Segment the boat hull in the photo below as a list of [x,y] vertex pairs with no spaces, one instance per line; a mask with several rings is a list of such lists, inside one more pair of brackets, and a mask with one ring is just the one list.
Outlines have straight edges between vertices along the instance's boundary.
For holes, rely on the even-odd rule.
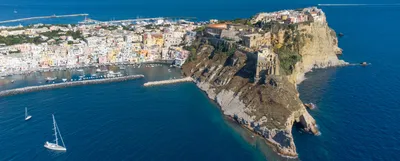
[[44,145],[44,147],[51,150],[60,151],[66,151],[66,148],[62,146],[52,143],[48,142],[47,141]]
[[32,116],[27,116],[25,119],[26,122],[28,120],[31,119]]

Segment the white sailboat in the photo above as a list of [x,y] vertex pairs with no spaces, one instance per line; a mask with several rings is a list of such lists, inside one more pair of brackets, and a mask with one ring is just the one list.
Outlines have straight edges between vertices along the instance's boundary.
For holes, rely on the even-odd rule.
[[[52,150],[61,151],[65,151],[67,150],[64,143],[60,132],[55,119],[54,115],[52,115],[53,119],[54,130],[55,142],[56,143],[51,143],[47,141],[46,142],[44,145],[45,148]],[[62,142],[62,146],[58,144],[58,138],[57,136],[59,133],[61,141]]]
[[29,118],[30,120],[32,116],[28,115],[27,108],[26,106],[25,111],[25,121],[29,120]]

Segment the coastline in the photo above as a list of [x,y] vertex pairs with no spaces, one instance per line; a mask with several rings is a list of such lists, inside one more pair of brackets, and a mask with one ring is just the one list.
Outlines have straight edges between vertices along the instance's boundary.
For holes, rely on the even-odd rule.
[[72,82],[68,82],[52,84],[43,85],[35,86],[31,86],[13,89],[8,90],[0,91],[0,97],[4,97],[14,95],[26,93],[39,91],[46,90],[61,88],[76,86],[82,85],[97,84],[109,83],[114,82],[118,82],[136,79],[143,78],[144,78],[144,75],[132,75],[128,76],[113,78],[99,79],[89,80],[85,80]]
[[127,65],[131,65],[150,64],[164,64],[169,65],[173,64],[173,61],[175,60],[156,60],[154,61],[150,61],[138,63],[125,62],[119,63],[115,63],[95,64],[82,65],[68,66],[57,66],[46,68],[33,68],[29,70],[21,71],[15,71],[4,73],[0,73],[0,77],[4,77],[14,75],[22,75],[38,72],[56,71],[65,70],[76,69],[93,67],[112,66]]
[[[199,86],[199,85],[194,79],[193,82],[200,91],[208,97],[211,102],[211,103],[215,104],[220,111],[222,116],[227,119],[230,123],[233,123],[239,126],[240,126],[240,128],[246,131],[246,132],[254,137],[260,137],[261,141],[266,144],[268,149],[273,151],[275,153],[272,155],[276,155],[275,154],[279,157],[283,157],[281,158],[274,158],[277,159],[281,159],[279,160],[288,159],[298,159],[298,155],[284,155],[286,154],[280,152],[278,146],[269,140],[264,138],[263,137],[263,136],[255,132],[254,133],[254,129],[250,127],[245,125],[237,120],[233,117],[229,115],[224,114],[224,113],[223,109],[221,105],[216,99],[212,98],[208,92]],[[260,151],[265,155],[266,155],[266,153],[269,153],[262,150]]]

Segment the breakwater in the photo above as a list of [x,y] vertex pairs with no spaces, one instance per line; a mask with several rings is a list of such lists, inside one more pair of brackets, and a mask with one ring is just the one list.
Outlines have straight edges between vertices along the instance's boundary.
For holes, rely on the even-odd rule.
[[44,85],[37,86],[33,86],[20,88],[2,91],[0,91],[0,97],[1,97],[20,94],[38,91],[58,88],[62,88],[76,86],[82,85],[97,84],[109,83],[114,82],[118,82],[136,79],[145,77],[143,76],[145,75],[132,75],[128,76],[113,78],[102,79],[88,80],[61,83]]
[[194,80],[190,77],[186,77],[186,78],[177,79],[167,80],[158,81],[148,82],[143,85],[146,86],[152,86],[159,85],[170,84],[184,82],[189,82]]
[[0,21],[0,25],[2,23],[7,23],[16,22],[30,20],[43,19],[54,18],[58,18],[73,17],[84,16],[88,16],[88,14],[71,14],[69,15],[59,15],[43,16],[33,17],[23,18],[10,20]]

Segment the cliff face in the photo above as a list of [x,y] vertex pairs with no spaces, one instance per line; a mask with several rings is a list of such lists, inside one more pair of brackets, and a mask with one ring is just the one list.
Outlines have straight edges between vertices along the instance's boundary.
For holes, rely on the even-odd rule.
[[302,57],[301,61],[296,64],[295,68],[289,78],[293,83],[297,84],[301,82],[304,78],[304,74],[310,71],[314,68],[322,68],[347,65],[348,63],[342,60],[339,60],[337,56],[343,52],[338,46],[338,40],[335,31],[330,28],[327,23],[325,15],[324,14],[321,22],[316,22],[308,24],[300,24],[297,29],[302,33],[309,36],[305,37],[303,45],[299,48],[299,53]]
[[298,96],[296,85],[306,72],[310,71],[313,68],[320,68],[339,65],[344,65],[345,63],[337,58],[336,54],[342,51],[338,48],[336,35],[333,30],[328,27],[326,22],[303,24],[294,29],[280,29],[272,35],[272,42],[279,44],[287,43],[287,37],[294,37],[297,35],[303,35],[300,39],[298,44],[292,49],[297,51],[301,58],[292,69],[292,73],[285,75],[270,75],[260,82],[254,82],[254,78],[256,67],[256,55],[253,53],[247,53],[243,51],[236,51],[232,55],[216,52],[215,48],[207,43],[202,43],[198,49],[193,59],[187,62],[182,67],[183,75],[193,77],[197,86],[207,93],[209,98],[216,101],[220,106],[224,114],[231,117],[240,123],[245,127],[264,137],[269,144],[279,153],[283,155],[296,157],[297,154],[291,131],[294,124],[298,125],[306,131],[315,134],[319,134],[315,121],[305,108]]

